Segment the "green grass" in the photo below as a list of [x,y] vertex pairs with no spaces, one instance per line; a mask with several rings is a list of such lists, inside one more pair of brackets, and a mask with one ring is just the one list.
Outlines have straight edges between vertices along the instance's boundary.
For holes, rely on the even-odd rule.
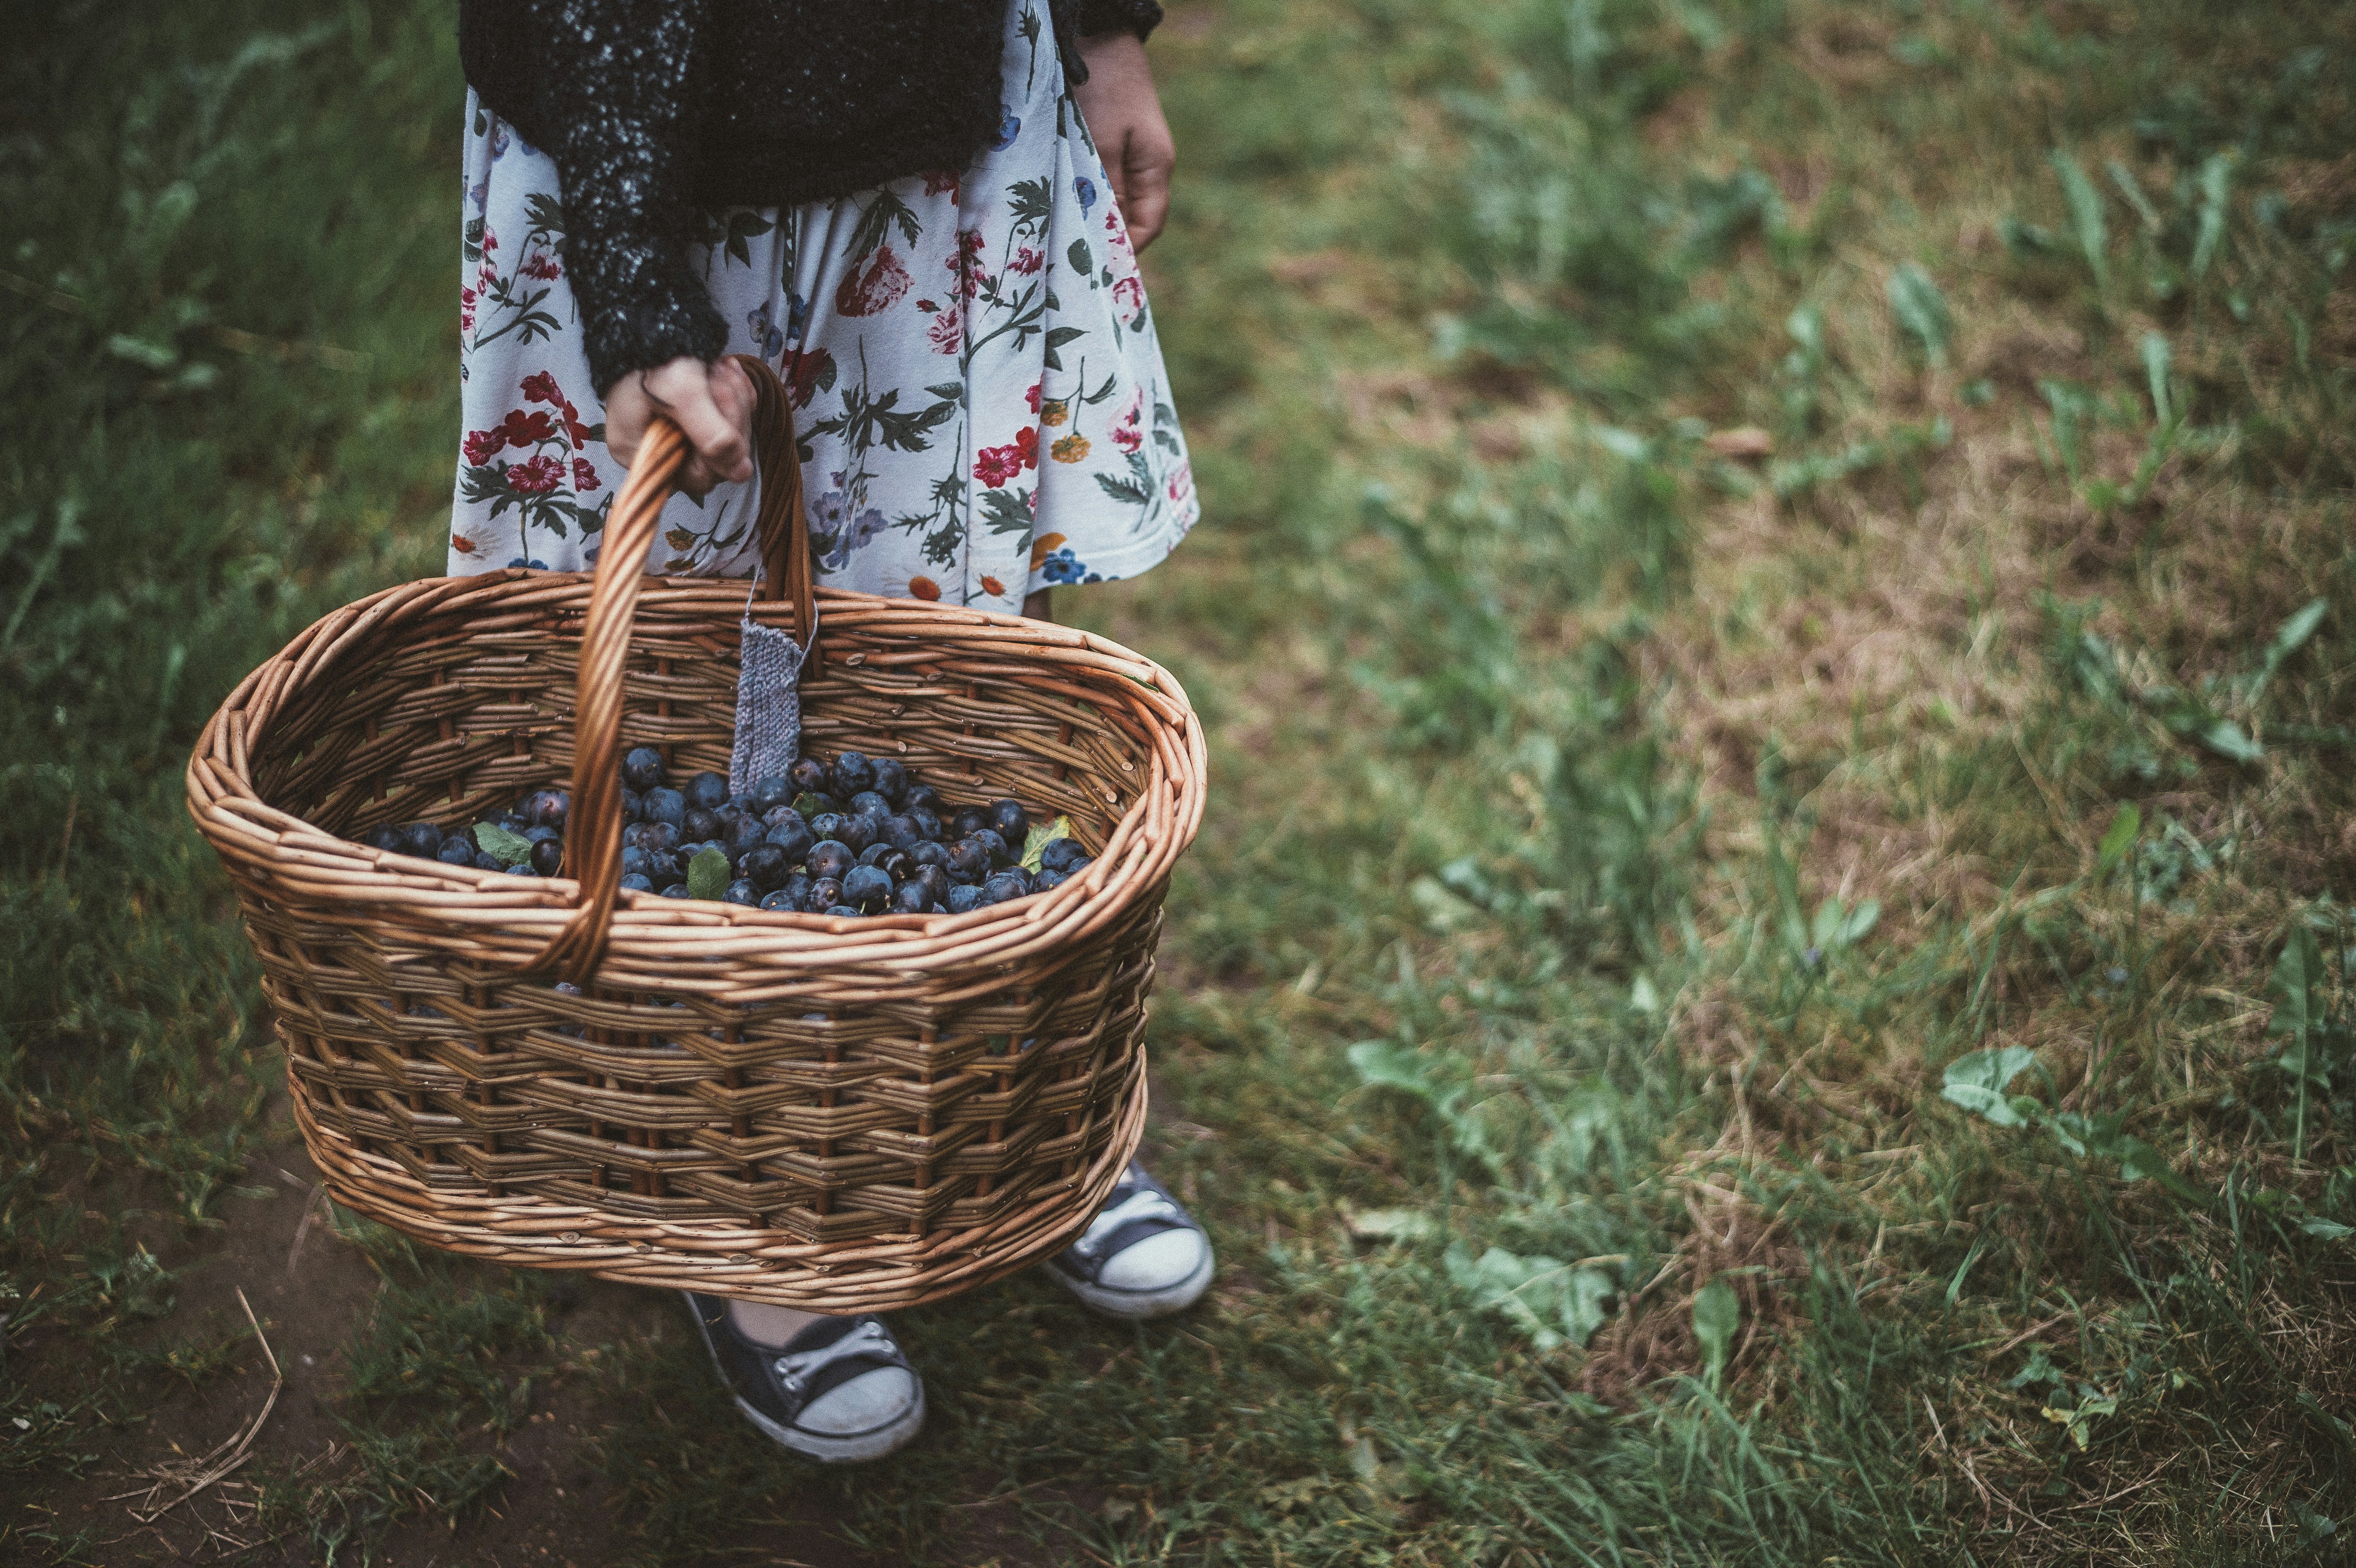
[[[1154,46],[1183,166],[1151,278],[1208,520],[1147,583],[1064,596],[1069,612],[1177,668],[1212,735],[1214,805],[1176,887],[1151,1042],[1165,1105],[1157,1167],[1210,1221],[1226,1270],[1203,1308],[1142,1331],[1099,1324],[1034,1278],[905,1317],[937,1411],[916,1451],[856,1476],[797,1467],[738,1425],[663,1305],[604,1345],[572,1345],[541,1281],[447,1270],[360,1226],[347,1233],[385,1284],[350,1329],[329,1402],[352,1457],[260,1477],[260,1518],[318,1558],[411,1560],[418,1519],[444,1544],[538,1498],[498,1461],[560,1383],[601,1413],[576,1456],[607,1478],[618,1558],[723,1560],[780,1509],[819,1510],[882,1559],[1182,1563],[2327,1563],[2356,1540],[2356,19],[2345,6],[1653,0],[1355,5],[1180,5]],[[209,1387],[246,1349],[173,1306],[190,1263],[238,1241],[250,1153],[286,1134],[251,963],[177,798],[184,748],[224,690],[312,614],[435,561],[455,421],[450,325],[457,76],[444,9],[217,3],[134,19],[73,5],[9,59],[0,203],[6,457],[0,460],[0,735],[9,826],[0,836],[0,1300],[12,1339],[0,1449],[5,1497],[36,1505],[100,1467],[159,1379]],[[10,1551],[95,1552],[31,1509],[0,1522]]]

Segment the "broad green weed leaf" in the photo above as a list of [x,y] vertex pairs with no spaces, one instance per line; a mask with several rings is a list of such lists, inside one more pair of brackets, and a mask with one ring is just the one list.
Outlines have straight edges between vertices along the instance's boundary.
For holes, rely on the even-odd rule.
[[2300,1228],[2305,1234],[2327,1241],[2340,1241],[2356,1235],[2356,1227],[2318,1217],[2309,1216],[2301,1220]]
[[2230,720],[2219,719],[2200,731],[2198,738],[2204,746],[2220,755],[2239,763],[2253,763],[2264,757],[2264,747],[2239,726]]
[[2120,807],[2098,846],[2098,866],[2105,875],[2122,863],[2133,849],[2139,837],[2141,823],[2139,808],[2130,803]]
[[2265,676],[2270,677],[2285,661],[2310,638],[2329,609],[2329,600],[2318,598],[2296,612],[2281,626],[2266,650],[2264,666]]
[[1971,1052],[1951,1063],[1943,1077],[1943,1097],[1997,1125],[2010,1127],[2028,1125],[2037,1103],[2025,1096],[2008,1096],[2005,1086],[2036,1061],[2033,1051],[2018,1045]]
[[2058,150],[2050,158],[2062,186],[2080,251],[2094,274],[2099,290],[2108,290],[2106,223],[2102,195],[2075,158]]
[[687,882],[691,899],[717,901],[721,899],[730,880],[730,861],[726,851],[712,847],[698,852],[691,860],[687,869]]
[[520,835],[487,822],[476,824],[473,831],[477,847],[507,865],[522,864],[530,859],[531,842]]
[[1886,296],[1901,328],[1919,342],[1933,367],[1944,366],[1952,330],[1952,318],[1946,303],[1933,279],[1918,265],[1910,261],[1894,269],[1886,284]]
[[2276,1000],[2267,1032],[2304,1042],[2324,1020],[2325,1006],[2319,990],[2324,979],[2322,954],[2314,933],[2304,922],[2294,924],[2269,982],[2268,990]]
[[2202,279],[2213,261],[2224,234],[2227,210],[2236,155],[2229,149],[2212,154],[2202,165],[2198,180],[2201,196],[2196,242],[2190,263],[2191,277],[2197,282]]
[[1419,1210],[1401,1207],[1364,1211],[1344,1211],[1344,1223],[1351,1235],[1359,1239],[1395,1242],[1419,1240],[1432,1235],[1437,1231],[1437,1223],[1430,1215]]
[[2169,385],[2171,365],[2171,351],[2167,339],[2157,332],[2145,334],[2140,342],[2140,351],[2157,421],[2164,426],[2173,422],[2172,403]]
[[2203,1195],[2178,1173],[2157,1147],[2130,1136],[2121,1135],[2115,1141],[2115,1151],[2120,1162],[2120,1176],[2128,1181],[2154,1179],[2180,1198],[2195,1200]]
[[1368,1040],[1356,1042],[1347,1048],[1346,1057],[1365,1084],[1402,1092],[1428,1104],[1437,1106],[1440,1095],[1426,1075],[1424,1060],[1418,1051],[1388,1040]]
[[2064,1375],[2051,1363],[2044,1346],[2032,1346],[2029,1360],[2020,1371],[2008,1381],[2007,1387],[2018,1390],[2038,1383],[2050,1383],[2060,1387],[2067,1384]]
[[1868,900],[1859,903],[1847,916],[1837,933],[1839,944],[1845,948],[1853,946],[1869,935],[1877,925],[1881,912],[1878,901]]
[[1730,1282],[1715,1278],[1696,1296],[1691,1312],[1695,1336],[1704,1353],[1708,1378],[1714,1382],[1719,1379],[1731,1351],[1740,1321],[1740,1302]]
[[2097,1418],[2115,1415],[2116,1412],[2116,1399],[2102,1395],[2088,1385],[2080,1384],[2078,1401],[2072,1405],[2053,1404],[2044,1407],[2041,1413],[2046,1419],[2064,1427],[2079,1450],[2084,1452],[2088,1446],[2092,1422]]
[[1605,1306],[1617,1290],[1610,1276],[1596,1268],[1579,1268],[1545,1255],[1524,1256],[1493,1246],[1475,1260],[1463,1243],[1451,1245],[1444,1261],[1451,1278],[1485,1309],[1497,1312],[1524,1331],[1540,1350],[1551,1350],[1568,1340],[1582,1348],[1607,1318]]

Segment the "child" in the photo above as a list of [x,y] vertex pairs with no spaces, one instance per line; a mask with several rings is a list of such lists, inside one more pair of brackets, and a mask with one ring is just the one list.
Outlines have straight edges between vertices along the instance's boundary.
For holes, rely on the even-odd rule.
[[[1173,152],[1142,48],[1162,10],[1154,0],[898,0],[891,5],[821,5],[808,0],[463,0],[460,50],[469,81],[460,362],[466,424],[449,549],[453,575],[511,566],[578,571],[594,565],[613,496],[655,411],[677,421],[694,450],[646,568],[665,574],[749,576],[756,555],[749,382],[723,356],[755,353],[780,370],[795,411],[817,574],[828,585],[1045,616],[1050,586],[1134,576],[1174,549],[1200,511],[1133,251],[1161,229]],[[747,1418],[785,1446],[828,1462],[875,1458],[908,1442],[923,1421],[923,1386],[880,1318],[833,1318],[691,1295],[699,1328]],[[1208,1286],[1214,1262],[1201,1226],[1134,1164],[1080,1239],[1049,1268],[1092,1308],[1133,1319],[1183,1309]]]

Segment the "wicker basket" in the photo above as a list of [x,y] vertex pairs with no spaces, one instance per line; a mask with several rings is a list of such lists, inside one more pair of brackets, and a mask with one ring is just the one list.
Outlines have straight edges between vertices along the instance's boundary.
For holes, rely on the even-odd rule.
[[[1145,1111],[1142,1021],[1167,876],[1200,821],[1205,772],[1202,733],[1175,679],[1147,659],[1097,636],[1018,618],[812,589],[794,449],[781,390],[759,361],[744,361],[756,379],[767,592],[754,616],[804,636],[822,619],[802,680],[805,749],[890,754],[956,803],[1014,795],[1035,816],[1066,816],[1096,861],[1055,890],[960,915],[835,919],[619,891],[619,752],[651,743],[682,771],[728,768],[744,583],[638,575],[686,444],[659,421],[615,506],[595,576],[512,571],[417,582],[384,592],[323,618],[240,685],[205,729],[187,774],[191,812],[231,874],[289,1062],[294,1114],[335,1198],[431,1245],[481,1257],[836,1312],[883,1310],[946,1296],[1001,1276],[1063,1243],[1100,1203],[1137,1144]],[[541,880],[444,866],[355,843],[376,826],[422,818],[470,824],[531,787],[572,783],[566,876]]]

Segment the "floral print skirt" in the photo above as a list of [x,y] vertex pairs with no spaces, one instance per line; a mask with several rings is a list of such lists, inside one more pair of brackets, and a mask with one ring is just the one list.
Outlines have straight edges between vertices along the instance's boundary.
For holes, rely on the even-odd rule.
[[[963,171],[916,176],[831,201],[713,214],[691,256],[730,329],[730,350],[764,357],[790,389],[819,581],[832,586],[1013,612],[1033,589],[1134,576],[1169,554],[1200,513],[1137,262],[1103,165],[1066,87],[1044,0],[1012,0],[1007,14],[1002,126],[997,141]],[[510,566],[583,571],[594,564],[621,467],[608,453],[564,265],[562,198],[556,166],[470,94],[465,154],[466,278],[460,319],[465,436],[454,507],[448,571],[456,575]],[[679,575],[749,575],[758,554],[750,527],[757,499],[751,482],[670,501],[648,570]]]

